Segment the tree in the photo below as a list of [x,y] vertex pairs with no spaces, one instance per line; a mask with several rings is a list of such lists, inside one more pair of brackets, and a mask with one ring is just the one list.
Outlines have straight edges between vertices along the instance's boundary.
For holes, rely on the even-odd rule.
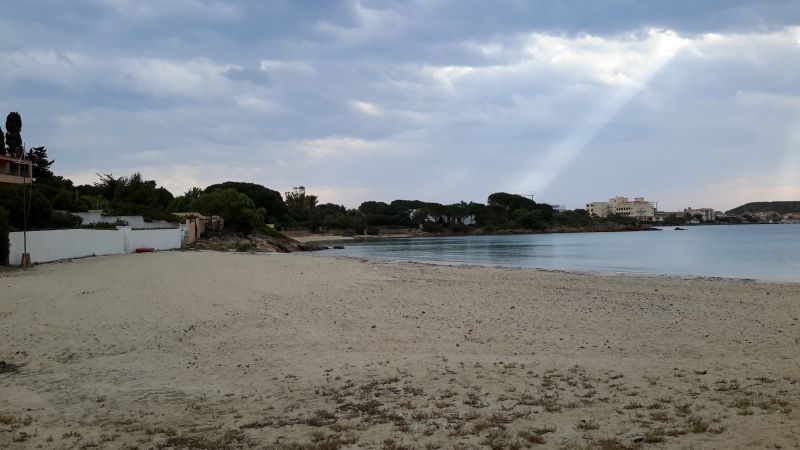
[[24,155],[24,149],[21,135],[22,123],[20,114],[16,112],[12,112],[8,114],[6,121],[6,136],[5,140],[8,148],[8,154],[13,157],[20,157]]
[[118,180],[119,182],[113,196],[112,203],[115,206],[129,204],[156,207],[160,206],[159,201],[159,194],[157,191],[155,180],[144,180],[141,174],[137,172],[132,175],[128,178],[124,177]]
[[[178,217],[165,210],[173,198],[172,194],[164,188],[159,188],[154,180],[145,180],[140,173],[135,173],[129,177],[121,177],[117,178],[110,174],[98,174],[101,178],[93,187],[83,186],[78,186],[78,192],[89,197],[99,193],[109,203],[102,206],[110,206],[111,212],[116,215],[141,215],[147,220],[163,220],[171,222],[179,221]],[[87,198],[93,206],[100,204],[96,198]]]
[[203,189],[198,187],[192,187],[182,195],[174,198],[169,204],[167,209],[171,212],[189,212],[192,203],[200,197],[203,193]]
[[624,225],[633,225],[636,221],[635,219],[630,217],[619,214],[608,214],[605,219],[607,222],[616,223]]
[[54,210],[63,210],[75,212],[76,211],[86,211],[89,205],[83,200],[78,197],[74,191],[62,190],[49,199]]
[[502,192],[498,192],[490,195],[488,198],[488,205],[501,207],[507,210],[509,214],[518,209],[528,209],[533,210],[537,205],[537,203],[526,197],[519,195]]
[[[35,189],[31,190],[29,186],[14,186],[12,187],[0,187],[0,207],[4,208],[9,214],[9,222],[14,228],[22,230],[27,223],[27,229],[34,229],[45,222],[52,215],[52,208],[51,204],[44,194]],[[27,222],[25,219],[27,215]]]
[[116,178],[111,174],[97,174],[100,179],[99,181],[94,183],[94,188],[96,189],[96,193],[100,195],[105,199],[109,201],[112,201],[118,186],[124,178]]
[[4,134],[2,130],[2,128],[0,128],[0,156],[5,156],[6,154],[6,148]]
[[173,195],[163,187],[157,187],[156,181],[144,179],[141,174],[137,172],[128,177],[115,177],[111,174],[98,174],[101,180],[96,182],[93,189],[78,189],[85,191],[89,195],[98,193],[111,202],[112,209],[127,209],[131,206],[142,206],[164,210],[173,199]]
[[582,209],[578,209],[570,211],[563,211],[558,213],[553,216],[552,223],[557,226],[568,226],[572,227],[583,226],[587,226],[592,223],[592,219],[586,210]]
[[359,212],[366,215],[391,215],[393,212],[391,206],[383,202],[371,201],[366,201],[361,204],[358,208]]
[[161,209],[166,209],[170,203],[174,198],[174,197],[170,191],[163,187],[160,187],[155,190],[157,198],[157,206]]
[[519,195],[501,192],[492,194],[488,198],[488,205],[495,210],[496,214],[505,221],[509,220],[514,212],[520,209],[524,209],[534,211],[538,211],[542,214],[542,218],[545,222],[549,222],[553,218],[554,210],[550,205],[537,203],[529,198]]
[[249,233],[254,229],[264,224],[264,209],[256,207],[255,203],[246,195],[238,192],[234,189],[223,189],[202,194],[197,200],[192,203],[191,207],[202,214],[211,216],[216,215],[222,217],[225,222],[225,227],[231,229],[242,232]]
[[400,200],[395,200],[390,203],[390,207],[395,211],[404,212],[408,213],[409,211],[421,208],[425,206],[426,202],[418,200]]
[[328,229],[339,228],[337,218],[343,216],[347,216],[347,209],[343,206],[330,203],[326,203],[316,207],[310,220],[308,223],[311,228],[317,230],[321,227]]
[[301,186],[296,188],[291,192],[285,192],[285,200],[289,214],[292,218],[300,222],[305,222],[310,219],[317,204],[317,196],[313,195],[307,195],[305,192],[305,188]]
[[44,146],[31,148],[28,152],[27,157],[32,162],[33,170],[33,177],[40,183],[48,183],[53,179],[54,175],[50,168],[54,164],[54,160],[48,160],[47,150]]
[[515,225],[524,228],[533,230],[544,229],[546,225],[543,219],[543,216],[540,210],[517,209],[512,215],[512,219]]
[[480,203],[470,202],[467,206],[467,210],[469,214],[474,215],[475,219],[477,225],[484,227],[496,225],[498,221],[498,217],[494,209],[486,205]]
[[253,183],[228,181],[223,183],[211,185],[206,188],[205,192],[210,192],[225,189],[233,189],[248,196],[258,208],[264,208],[267,216],[274,219],[286,215],[288,211],[287,206],[279,192],[270,189],[264,186]]

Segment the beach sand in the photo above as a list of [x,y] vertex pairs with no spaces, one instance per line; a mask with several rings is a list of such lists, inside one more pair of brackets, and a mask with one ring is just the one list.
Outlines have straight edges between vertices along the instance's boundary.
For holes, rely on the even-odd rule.
[[278,448],[295,444],[294,448],[544,448],[800,448],[800,285],[733,280],[597,275],[533,270],[370,262],[295,254],[240,254],[209,252],[167,252],[93,258],[37,266],[30,270],[0,273],[0,361],[0,445],[4,448]]

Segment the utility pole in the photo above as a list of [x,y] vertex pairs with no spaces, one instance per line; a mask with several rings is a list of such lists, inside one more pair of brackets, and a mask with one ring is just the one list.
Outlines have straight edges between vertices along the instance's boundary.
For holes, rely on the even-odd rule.
[[[29,267],[31,264],[31,260],[30,255],[27,251],[27,223],[29,215],[30,205],[30,199],[26,199],[27,172],[22,171],[23,166],[22,162],[25,154],[23,150],[19,158],[18,163],[19,164],[18,169],[23,172],[23,183],[22,194],[23,200],[22,204],[23,210],[23,253],[21,257],[21,267]],[[30,165],[28,169],[33,169]],[[32,192],[32,187],[28,191]]]

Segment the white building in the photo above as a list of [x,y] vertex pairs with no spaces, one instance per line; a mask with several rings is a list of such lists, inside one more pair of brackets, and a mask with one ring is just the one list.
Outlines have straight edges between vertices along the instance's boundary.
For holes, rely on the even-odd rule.
[[637,197],[630,201],[627,197],[618,196],[610,199],[608,202],[591,202],[586,205],[587,212],[591,215],[599,217],[606,217],[611,214],[615,214],[643,221],[653,221],[656,215],[656,209],[654,203],[646,200],[642,197]]
[[586,205],[586,209],[590,216],[594,216],[601,217],[605,217],[611,214],[611,208],[609,202],[591,202]]
[[694,209],[690,207],[683,210],[688,219],[696,219],[700,222],[710,222],[716,220],[717,212],[712,208],[700,208]]

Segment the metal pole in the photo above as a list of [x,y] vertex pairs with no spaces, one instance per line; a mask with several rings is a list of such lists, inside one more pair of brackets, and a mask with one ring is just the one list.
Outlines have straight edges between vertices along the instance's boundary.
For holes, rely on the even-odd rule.
[[[23,197],[23,253],[21,259],[21,266],[26,267],[30,265],[30,256],[27,251],[27,231],[28,209],[26,206],[26,194],[27,174],[23,171],[23,187],[22,191]],[[17,170],[22,171],[22,162],[24,155],[24,149],[19,158],[18,162],[19,166]]]

